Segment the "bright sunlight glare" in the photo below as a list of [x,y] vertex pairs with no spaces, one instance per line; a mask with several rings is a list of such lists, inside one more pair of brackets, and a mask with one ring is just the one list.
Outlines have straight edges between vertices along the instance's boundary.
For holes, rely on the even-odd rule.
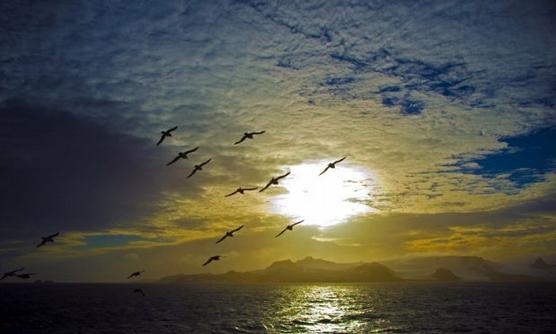
[[373,209],[363,203],[370,200],[369,185],[375,182],[371,174],[362,169],[353,167],[348,164],[338,164],[335,169],[330,169],[320,177],[319,174],[326,166],[328,162],[319,162],[317,163],[307,163],[290,167],[291,175],[281,181],[281,186],[286,189],[287,193],[277,196],[272,200],[274,212],[296,219],[304,219],[306,225],[316,225],[324,227],[344,222],[350,217],[368,212]]

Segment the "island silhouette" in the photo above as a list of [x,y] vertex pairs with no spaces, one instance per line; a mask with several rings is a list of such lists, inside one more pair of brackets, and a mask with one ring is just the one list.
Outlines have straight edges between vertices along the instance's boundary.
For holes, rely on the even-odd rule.
[[556,280],[556,277],[549,275],[536,275],[527,271],[518,272],[501,264],[486,260],[480,257],[470,256],[438,256],[386,261],[385,263],[371,262],[339,263],[311,257],[307,257],[297,261],[287,260],[276,261],[264,269],[244,272],[230,271],[220,274],[181,274],[163,277],[158,282],[163,283],[297,283],[335,283],[380,282],[424,281],[439,282],[468,281],[513,282],[523,282]]

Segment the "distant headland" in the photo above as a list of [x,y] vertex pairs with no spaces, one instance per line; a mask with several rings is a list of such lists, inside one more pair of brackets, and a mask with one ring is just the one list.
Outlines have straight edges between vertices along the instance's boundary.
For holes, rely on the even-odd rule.
[[221,274],[181,274],[160,278],[159,283],[207,283],[211,282],[222,283],[301,283],[305,282],[324,283],[384,282],[419,281],[441,282],[458,281],[524,282],[551,281],[556,280],[556,276],[549,272],[536,270],[534,265],[523,268],[509,267],[474,256],[438,256],[386,261],[382,263],[372,262],[340,263],[309,257],[296,261],[288,260],[276,261],[265,269],[246,272],[231,271]]

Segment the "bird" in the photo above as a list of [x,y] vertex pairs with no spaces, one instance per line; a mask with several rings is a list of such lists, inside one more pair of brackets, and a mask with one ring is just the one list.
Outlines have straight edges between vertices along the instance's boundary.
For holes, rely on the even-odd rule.
[[135,293],[139,293],[144,297],[145,297],[145,293],[144,292],[141,288],[137,288],[132,291]]
[[188,154],[196,151],[200,148],[198,147],[196,147],[196,148],[182,152],[178,152],[178,155],[171,161],[166,164],[166,166],[168,166],[176,162],[180,159],[188,159]]
[[295,223],[291,224],[287,226],[278,234],[274,237],[276,238],[280,236],[285,232],[288,230],[293,230],[293,227],[305,221],[303,220],[302,220]]
[[277,185],[279,184],[279,180],[289,175],[292,172],[287,172],[286,174],[276,177],[272,177],[270,181],[261,189],[260,188],[259,192],[262,192],[272,185]]
[[229,194],[225,195],[225,197],[229,197],[235,195],[237,193],[243,195],[245,191],[252,191],[258,189],[258,187],[245,188],[239,187],[233,192]]
[[24,270],[26,268],[20,268],[12,271],[6,272],[5,272],[0,280],[2,280],[8,277],[11,277],[16,276],[17,273]]
[[328,164],[326,168],[319,174],[319,176],[323,174],[330,168],[334,169],[336,164],[341,162],[347,158],[345,157],[344,157],[340,159]]
[[172,132],[178,128],[177,126],[174,127],[165,131],[161,131],[161,137],[159,141],[157,142],[156,146],[158,146],[163,142],[166,137],[170,137],[172,136],[171,132]]
[[234,145],[236,145],[242,143],[244,140],[249,139],[253,139],[254,137],[254,135],[259,135],[265,133],[264,129],[263,131],[253,132],[245,132],[240,140],[234,143]]
[[196,172],[202,170],[202,167],[210,162],[212,160],[211,158],[198,165],[195,165],[193,170],[192,171],[187,177],[188,178],[192,177]]
[[127,277],[127,279],[129,279],[133,277],[137,277],[141,275],[141,274],[146,271],[144,270],[140,271],[138,271],[134,272]]
[[219,243],[226,239],[228,237],[232,237],[234,236],[233,233],[237,232],[243,228],[245,226],[243,225],[242,225],[237,228],[233,230],[229,231],[227,231],[225,235],[219,239],[216,243]]
[[42,241],[36,246],[38,248],[44,245],[49,242],[54,242],[54,238],[58,236],[59,234],[59,232],[56,233],[45,237],[41,237]]
[[17,274],[16,276],[19,278],[23,279],[27,279],[31,278],[32,275],[36,275],[36,273],[26,273],[22,274]]
[[219,259],[223,256],[217,255],[211,257],[202,265],[205,266],[212,262],[212,261],[216,261],[221,260]]

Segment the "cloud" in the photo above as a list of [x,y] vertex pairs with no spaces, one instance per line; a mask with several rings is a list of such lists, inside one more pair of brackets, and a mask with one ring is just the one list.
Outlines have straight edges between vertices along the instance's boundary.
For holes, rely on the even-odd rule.
[[128,225],[155,211],[163,191],[178,190],[171,179],[177,172],[165,170],[158,165],[158,153],[151,142],[104,127],[89,118],[46,106],[31,105],[17,101],[9,101],[3,105],[0,111],[3,121],[0,127],[3,154],[0,158],[0,172],[4,180],[1,198],[2,232],[3,237],[27,237],[31,232],[34,238],[57,230],[72,231],[90,231],[111,227]]
[[[91,265],[106,261],[106,272],[116,268],[114,254],[136,254],[141,261],[159,260],[168,265],[164,252],[181,259],[185,271],[212,249],[201,244],[237,223],[251,225],[244,232],[254,249],[238,245],[236,263],[241,269],[282,256],[313,255],[355,260],[434,248],[447,239],[452,251],[460,249],[455,239],[481,250],[503,220],[486,213],[514,208],[552,197],[556,182],[550,150],[546,146],[552,139],[554,124],[554,84],[556,80],[554,23],[555,7],[548,1],[525,2],[485,1],[458,2],[318,1],[269,2],[260,0],[224,1],[151,2],[8,2],[0,4],[0,44],[6,46],[0,56],[0,149],[0,170],[4,192],[1,205],[0,246],[6,258],[41,262],[42,253],[27,255],[38,231],[66,230],[58,245],[45,250],[49,256],[91,258]],[[307,161],[322,161],[346,155],[350,164],[370,172],[377,180],[368,188],[373,198],[365,203],[381,213],[321,232],[305,228],[290,238],[292,244],[269,245],[256,238],[286,223],[286,218],[269,213],[273,192],[223,200],[223,195],[240,186],[264,184],[270,176]],[[538,236],[523,234],[524,242],[538,241],[547,249],[544,215],[507,219],[537,232]],[[202,148],[188,160],[166,169],[164,165],[178,151],[195,146]],[[210,167],[187,181],[184,176],[194,163],[213,157]],[[180,133],[156,149],[159,131],[178,124]],[[264,135],[238,146],[231,145],[244,131],[267,130]],[[518,238],[521,231],[501,231],[497,238]],[[476,231],[467,227],[474,218],[480,225]],[[80,262],[75,259],[73,275],[79,272]]]

